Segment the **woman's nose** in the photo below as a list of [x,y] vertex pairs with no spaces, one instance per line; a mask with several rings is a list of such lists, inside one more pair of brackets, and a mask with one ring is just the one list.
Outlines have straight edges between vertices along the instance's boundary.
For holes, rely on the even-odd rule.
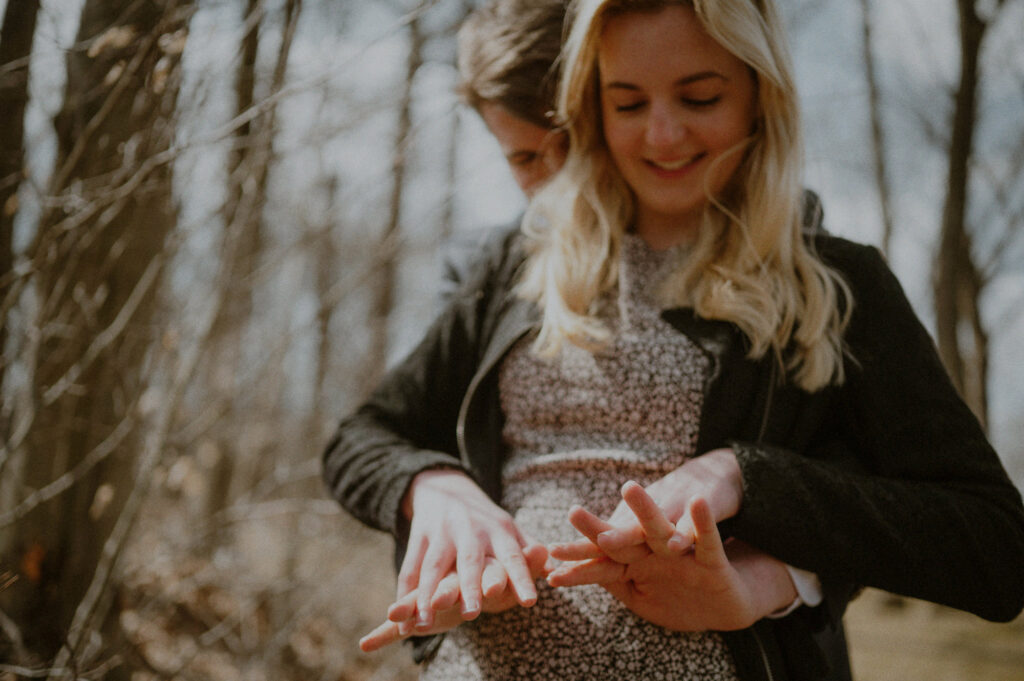
[[654,148],[668,147],[678,144],[685,135],[685,125],[677,111],[673,111],[665,104],[652,104],[648,117],[645,134],[647,144]]

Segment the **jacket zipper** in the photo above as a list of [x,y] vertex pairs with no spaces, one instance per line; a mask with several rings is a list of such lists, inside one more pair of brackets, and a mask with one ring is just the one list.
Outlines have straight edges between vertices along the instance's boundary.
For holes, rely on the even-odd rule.
[[[770,379],[767,396],[759,430],[757,440],[759,446],[763,441],[766,433],[769,415],[771,410],[777,378],[777,368],[778,362],[774,357],[771,362]],[[751,627],[751,632],[758,649],[766,675],[767,681],[774,681],[775,677],[773,673],[771,663],[759,633],[755,628]]]
[[465,466],[470,467],[470,462],[467,448],[465,442],[465,427],[469,406],[481,382],[510,350],[512,346],[528,333],[531,326],[513,335],[502,348],[486,366],[482,366],[472,378],[460,406],[456,427],[457,444],[461,460]]
[[757,439],[757,444],[762,444],[767,429],[768,421],[777,380],[777,368],[778,360],[773,358],[771,363],[770,378],[768,389],[768,394],[763,413]]
[[751,632],[757,645],[765,671],[767,677],[767,681],[773,681],[775,679],[767,652],[765,649],[760,636],[756,629],[751,628]]

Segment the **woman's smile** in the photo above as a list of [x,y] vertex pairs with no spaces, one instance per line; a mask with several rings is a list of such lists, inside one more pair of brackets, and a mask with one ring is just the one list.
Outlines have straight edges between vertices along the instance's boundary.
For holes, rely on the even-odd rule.
[[659,160],[651,159],[646,161],[659,176],[667,179],[671,179],[685,175],[695,168],[700,161],[707,155],[704,152],[684,158],[671,160]]

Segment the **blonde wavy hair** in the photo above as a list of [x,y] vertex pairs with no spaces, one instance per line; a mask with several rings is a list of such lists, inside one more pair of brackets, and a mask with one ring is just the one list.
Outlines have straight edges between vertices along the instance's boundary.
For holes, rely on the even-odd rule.
[[558,94],[558,115],[569,135],[570,147],[564,168],[535,197],[523,221],[529,252],[517,290],[521,297],[536,302],[542,311],[542,324],[533,350],[543,357],[556,355],[565,341],[597,351],[610,339],[607,327],[594,315],[599,297],[617,286],[619,243],[634,217],[635,199],[609,155],[602,132],[597,54],[602,31],[609,18],[626,12],[655,10],[672,5],[690,5],[709,36],[749,66],[756,79],[757,109],[755,128],[749,138],[730,152],[744,155],[723,196],[709,195],[698,237],[662,290],[665,304],[692,307],[700,317],[734,323],[749,340],[749,356],[756,359],[772,351],[797,385],[811,392],[844,381],[842,335],[852,309],[852,295],[840,275],[820,260],[802,231],[802,141],[797,97],[784,29],[770,0],[579,0],[570,8],[572,24],[563,47],[563,66]]

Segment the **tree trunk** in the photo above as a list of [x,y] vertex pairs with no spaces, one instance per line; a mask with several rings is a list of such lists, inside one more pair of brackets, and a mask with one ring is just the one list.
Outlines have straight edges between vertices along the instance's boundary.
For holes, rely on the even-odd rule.
[[[28,98],[29,64],[40,0],[21,0],[7,3],[0,35],[0,119],[3,123],[0,127],[0,302],[13,282],[10,278],[13,274],[13,236],[14,218],[18,209],[17,194],[20,183],[24,176],[24,115]],[[5,352],[6,342],[9,332],[6,315],[0,315],[0,396],[2,391],[6,369],[10,362]],[[0,410],[0,431],[9,432],[5,410]]]
[[314,270],[314,283],[318,302],[316,326],[317,332],[317,354],[315,358],[313,396],[309,432],[313,433],[316,441],[324,440],[328,435],[323,429],[329,415],[324,413],[325,389],[325,379],[329,375],[331,362],[335,349],[330,332],[330,327],[333,314],[333,306],[329,300],[332,284],[338,270],[337,250],[333,238],[334,227],[333,220],[337,214],[336,197],[338,193],[338,176],[332,175],[324,179],[323,186],[327,219],[319,228],[317,235],[311,244],[313,251],[310,256]]
[[[458,146],[462,128],[461,107],[457,105],[451,116],[451,122],[448,150],[448,157],[446,161],[446,201],[441,215],[438,233],[440,244],[445,244],[451,239],[455,214],[456,189],[458,182]],[[458,29],[474,9],[474,5],[470,2],[464,0],[459,14],[450,27],[453,36],[457,34]]]
[[405,188],[406,167],[408,152],[411,145],[413,87],[416,74],[422,63],[422,52],[424,40],[421,30],[418,13],[414,13],[409,20],[409,47],[403,91],[399,107],[392,163],[392,189],[389,207],[389,218],[382,236],[380,252],[377,263],[378,270],[370,315],[371,340],[363,386],[375,384],[385,368],[389,349],[389,320],[394,303],[401,235],[401,210]]
[[[169,148],[173,141],[174,113],[190,3],[186,0],[139,2],[135,0],[86,0],[76,41],[89,48],[70,51],[64,103],[56,122],[58,151],[50,191],[60,207],[42,216],[29,256],[34,264],[33,283],[38,303],[34,321],[31,379],[34,388],[31,424],[19,455],[26,494],[70,473],[76,483],[59,495],[26,511],[15,526],[15,538],[4,547],[21,568],[20,580],[0,595],[3,608],[23,629],[25,644],[48,660],[63,644],[70,622],[100,563],[103,546],[128,495],[138,443],[139,398],[146,387],[147,360],[157,335],[155,305],[168,235],[175,229],[176,213],[172,196]],[[112,621],[97,611],[91,619],[97,633],[106,633]],[[82,464],[106,446],[113,452],[89,468]],[[86,664],[79,650],[71,650],[72,664]]]
[[[211,334],[217,346],[211,354],[211,364],[213,383],[221,398],[230,400],[237,391],[236,373],[242,342],[240,337],[251,315],[252,280],[261,248],[262,233],[261,222],[263,197],[259,194],[262,171],[266,163],[254,131],[259,127],[256,119],[245,119],[233,132],[233,147],[228,159],[228,184],[227,197],[223,208],[224,232],[221,254],[223,271],[222,282],[222,301]],[[256,76],[256,62],[263,11],[262,0],[246,0],[244,19],[245,25],[235,83],[235,116],[242,116],[249,113],[254,104]]]
[[445,167],[446,171],[445,203],[441,213],[438,234],[439,244],[446,244],[452,237],[455,212],[456,189],[458,181],[458,145],[461,132],[461,117],[459,111],[453,111],[451,116],[448,151]]
[[866,79],[869,97],[869,108],[875,180],[878,191],[883,229],[881,249],[885,255],[889,253],[893,229],[893,223],[891,211],[890,188],[885,153],[886,145],[881,113],[881,99],[874,59],[872,40],[872,26],[870,0],[861,0],[863,20],[863,49]]
[[[252,283],[260,251],[262,200],[257,194],[261,159],[253,136],[254,120],[245,119],[233,132],[234,144],[228,158],[227,197],[222,210],[224,229],[221,247],[221,273],[218,290],[218,307],[210,333],[211,347],[208,358],[211,398],[207,408],[225,412],[241,392],[236,384],[243,346],[243,335],[252,311]],[[256,63],[263,10],[263,0],[246,0],[243,18],[244,28],[235,80],[235,116],[248,114],[254,103],[256,76]],[[211,517],[228,505],[236,461],[235,450],[236,433],[222,433],[217,448],[220,453],[209,472],[209,484],[203,516]],[[203,548],[210,553],[223,538],[212,532],[204,536]]]
[[[0,89],[0,170],[0,512],[9,511],[18,491],[15,480],[4,472],[7,468],[11,427],[12,402],[4,388],[6,372],[12,356],[5,351],[9,332],[7,312],[7,295],[13,295],[13,227],[18,208],[17,192],[24,173],[25,140],[24,135],[24,115],[28,97],[29,68],[39,4],[38,0],[24,0],[19,2],[8,2],[0,31]],[[0,659],[23,664],[30,663],[18,623],[6,617],[1,623],[3,632],[0,636]],[[0,580],[6,581],[13,573],[9,571],[13,566],[4,559],[0,565]],[[6,548],[10,536],[4,536],[0,541],[0,548]]]
[[[221,303],[212,332],[213,346],[210,356],[214,405],[228,404],[234,412],[254,410],[253,392],[239,384],[246,334],[252,317],[254,289],[266,238],[263,221],[269,173],[273,158],[273,140],[276,124],[276,103],[256,102],[256,62],[260,39],[260,26],[264,13],[262,0],[246,0],[245,29],[235,87],[237,116],[250,116],[255,107],[263,107],[263,111],[243,122],[234,133],[235,145],[228,162],[228,197],[224,207],[224,233],[222,249]],[[240,434],[235,432],[222,433],[220,449],[223,453],[211,474],[213,484],[207,497],[206,515],[212,515],[225,506],[240,492],[239,487],[249,488],[259,469],[258,452],[246,452],[245,466],[239,466],[241,453],[237,452]],[[293,38],[301,10],[301,0],[286,0],[281,41],[270,86],[270,98],[282,89]],[[210,542],[218,540],[217,536],[209,535]]]
[[980,342],[984,335],[977,332],[981,324],[978,309],[983,280],[975,262],[970,234],[967,227],[967,195],[970,178],[970,163],[976,119],[979,61],[981,49],[987,26],[977,14],[973,0],[958,0],[961,59],[961,74],[955,100],[949,156],[946,196],[943,208],[939,249],[933,264],[933,291],[939,354],[954,383],[983,425],[987,424],[986,391],[987,342]]

